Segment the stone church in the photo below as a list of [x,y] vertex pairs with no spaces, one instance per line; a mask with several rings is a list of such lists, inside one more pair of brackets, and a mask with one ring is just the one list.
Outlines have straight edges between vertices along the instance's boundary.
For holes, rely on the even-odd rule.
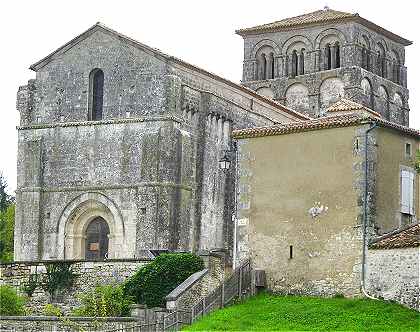
[[[191,251],[219,249],[232,256],[236,247],[234,224],[236,204],[236,176],[235,143],[231,138],[232,130],[308,121],[324,115],[327,107],[343,97],[360,103],[374,110],[384,118],[401,125],[408,125],[409,113],[404,47],[411,42],[355,14],[343,13],[326,8],[315,12],[251,28],[241,29],[236,32],[244,38],[243,84],[237,84],[136,41],[98,23],[30,67],[37,77],[18,89],[17,104],[21,120],[18,130],[18,188],[16,193],[15,260],[140,258],[154,250]],[[231,165],[227,171],[219,167],[219,160],[229,160]]]

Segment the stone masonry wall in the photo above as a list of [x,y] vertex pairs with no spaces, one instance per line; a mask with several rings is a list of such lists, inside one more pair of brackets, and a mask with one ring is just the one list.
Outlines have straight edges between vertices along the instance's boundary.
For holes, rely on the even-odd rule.
[[[67,290],[53,298],[40,287],[36,288],[33,294],[28,301],[27,306],[32,314],[42,314],[45,304],[49,303],[53,303],[62,309],[64,313],[68,314],[71,310],[80,304],[77,294],[83,294],[99,285],[119,284],[132,275],[142,266],[149,261],[144,260],[110,260],[112,261],[73,262],[72,269],[76,276],[73,286]],[[15,262],[17,263],[0,264],[0,285],[9,285],[17,289],[20,293],[25,294],[22,289],[22,286],[27,283],[30,275],[38,274],[39,279],[46,273],[45,264],[36,262]]]
[[[85,251],[84,231],[93,217],[104,218],[110,229],[108,258],[138,258],[144,249],[189,250],[223,248],[232,253],[233,239],[231,222],[234,166],[225,174],[217,167],[224,150],[232,149],[229,137],[232,129],[294,121],[303,117],[290,111],[285,110],[235,84],[190,65],[181,62],[100,26],[96,26],[65,52],[60,53],[36,68],[36,78],[18,90],[17,107],[22,118],[19,129],[18,178],[15,237],[15,260],[64,259],[83,259]],[[89,75],[96,67],[104,72],[103,116],[101,121],[88,121],[89,87]]]
[[369,250],[367,256],[366,287],[370,295],[388,300],[392,300],[414,309],[419,310],[419,267],[420,254],[418,246],[409,248],[387,249],[381,249]]
[[63,319],[55,317],[38,317],[34,316],[22,317],[15,317],[0,317],[0,332],[41,332],[39,331],[46,332],[52,331],[57,332],[84,331],[88,332],[114,330],[118,331],[131,330],[134,326],[138,326],[140,322],[136,318],[122,317],[116,317],[96,319],[80,317],[74,317]]

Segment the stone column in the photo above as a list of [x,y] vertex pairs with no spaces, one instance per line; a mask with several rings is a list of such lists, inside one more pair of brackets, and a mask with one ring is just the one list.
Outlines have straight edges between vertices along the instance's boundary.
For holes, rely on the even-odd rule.
[[265,75],[266,79],[272,79],[272,70],[273,57],[270,55],[269,54],[266,58],[266,71]]

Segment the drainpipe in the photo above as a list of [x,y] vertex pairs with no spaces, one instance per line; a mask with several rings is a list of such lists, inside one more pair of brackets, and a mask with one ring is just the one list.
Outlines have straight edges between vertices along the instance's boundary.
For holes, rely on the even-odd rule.
[[377,127],[377,122],[370,122],[371,126],[365,131],[365,153],[364,158],[365,162],[364,175],[364,196],[363,215],[362,236],[363,242],[362,253],[362,260],[361,283],[361,290],[364,295],[369,298],[377,300],[378,299],[368,294],[365,287],[366,267],[366,257],[367,237],[368,215],[367,211],[368,207],[368,201],[367,203],[368,197],[368,136],[371,131]]
[[232,141],[235,155],[235,164],[234,185],[234,215],[233,219],[234,223],[233,246],[233,269],[237,268],[236,267],[236,263],[238,251],[237,242],[237,230],[238,202],[238,187],[239,179],[238,174],[239,176],[238,168],[239,170],[238,155],[238,142],[236,141]]

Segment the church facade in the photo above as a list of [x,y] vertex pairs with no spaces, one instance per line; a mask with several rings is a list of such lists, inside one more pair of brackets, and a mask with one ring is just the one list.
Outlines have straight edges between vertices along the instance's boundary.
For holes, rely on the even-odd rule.
[[134,258],[141,258],[150,250],[178,250],[182,251],[220,249],[232,254],[232,226],[234,179],[234,170],[222,171],[217,163],[225,152],[232,149],[230,134],[233,129],[305,120],[306,116],[285,107],[250,90],[128,38],[98,23],[91,28],[31,67],[37,77],[18,89],[17,102],[21,122],[18,131],[18,180],[15,237],[15,260]]

